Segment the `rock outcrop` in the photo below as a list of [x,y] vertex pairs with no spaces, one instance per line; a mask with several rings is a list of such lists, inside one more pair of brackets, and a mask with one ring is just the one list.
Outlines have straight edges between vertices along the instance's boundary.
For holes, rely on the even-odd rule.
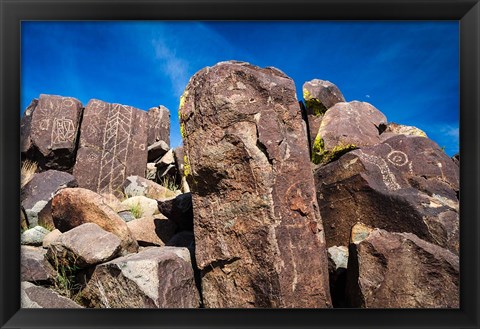
[[282,72],[274,68],[261,68],[242,62],[224,62],[200,71],[192,77],[181,99],[179,112],[184,143],[185,160],[184,171],[192,192],[197,265],[202,271],[202,289],[205,307],[330,307],[327,261],[323,229],[317,206],[309,161],[306,129],[299,110],[293,81]]
[[147,145],[149,146],[155,144],[156,142],[163,141],[165,142],[167,146],[170,145],[170,113],[168,109],[161,105],[157,107],[153,107],[148,110],[148,134]]
[[32,282],[40,284],[48,283],[52,283],[57,274],[51,264],[46,260],[45,256],[47,251],[42,248],[39,248],[27,246],[21,246],[21,281],[25,281]]

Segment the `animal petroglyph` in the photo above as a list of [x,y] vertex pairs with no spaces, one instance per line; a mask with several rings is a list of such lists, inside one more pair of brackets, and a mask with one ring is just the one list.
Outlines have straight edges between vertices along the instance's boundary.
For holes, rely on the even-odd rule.
[[380,171],[384,183],[388,189],[393,191],[398,190],[401,188],[396,179],[394,174],[390,170],[385,160],[379,157],[373,155],[369,155],[360,150],[359,155],[361,159],[376,166]]
[[54,118],[52,129],[51,141],[52,145],[60,144],[67,142],[73,142],[75,138],[75,132],[76,134],[75,126],[73,120],[64,118]]
[[97,187],[97,191],[104,193],[112,193],[112,182],[125,181],[125,164],[127,163],[128,149],[130,143],[132,124],[132,119],[133,113],[132,108],[118,104],[113,104],[109,109],[108,116],[104,130],[102,149],[102,153],[100,159],[100,166]]

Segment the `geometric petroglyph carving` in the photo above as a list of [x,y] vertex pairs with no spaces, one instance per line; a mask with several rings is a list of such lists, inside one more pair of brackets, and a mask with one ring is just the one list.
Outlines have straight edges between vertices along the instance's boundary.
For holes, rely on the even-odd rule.
[[75,126],[73,120],[64,118],[54,118],[52,130],[51,141],[52,145],[59,144],[67,142],[73,142],[75,137]]
[[391,163],[396,166],[403,166],[407,164],[409,160],[408,159],[407,155],[403,152],[396,150],[392,151],[387,155],[387,160]]
[[98,180],[97,185],[97,190],[101,193],[112,193],[112,183],[117,182],[123,182],[125,178],[126,165],[128,156],[128,148],[130,144],[133,111],[131,107],[127,107],[119,104],[112,104],[109,109],[106,124],[104,128],[104,132],[102,150]]
[[363,160],[372,164],[379,168],[384,183],[388,189],[393,191],[401,189],[401,187],[396,180],[395,176],[390,170],[385,160],[379,157],[372,155],[365,154],[362,150],[359,150],[359,155]]

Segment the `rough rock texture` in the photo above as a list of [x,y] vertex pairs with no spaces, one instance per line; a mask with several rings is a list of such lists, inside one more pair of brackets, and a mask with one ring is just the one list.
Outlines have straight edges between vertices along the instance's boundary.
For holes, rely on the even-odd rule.
[[127,225],[140,246],[163,246],[172,238],[176,231],[177,227],[175,223],[162,215],[158,215],[154,216],[148,216],[133,220],[128,222]]
[[192,198],[191,193],[185,193],[172,198],[166,199],[158,201],[158,208],[162,214],[177,224],[180,230],[193,230],[193,217]]
[[344,153],[356,148],[375,145],[381,141],[379,131],[379,127],[387,121],[386,116],[369,103],[355,101],[347,103],[343,102],[336,104],[328,110],[323,117],[313,145],[312,158],[313,162],[317,164],[323,164],[334,160]]
[[337,103],[346,101],[343,95],[336,85],[328,81],[315,79],[304,83],[303,88],[303,98],[304,98],[309,130],[309,136],[311,144],[313,145],[316,136],[317,136],[321,121],[324,114],[328,109]]
[[159,141],[154,143],[148,146],[147,151],[148,149],[148,161],[150,162],[159,160],[161,157],[169,151],[169,147],[167,143],[162,140]]
[[[122,205],[128,207],[128,209],[136,209],[140,217],[145,216],[152,216],[160,213],[158,208],[157,201],[153,199],[148,198],[144,196],[134,196],[122,201]],[[133,214],[135,211],[131,210]]]
[[121,240],[115,235],[104,230],[94,223],[85,223],[62,234],[54,241],[50,244],[47,255],[48,259],[56,259],[64,263],[77,266],[79,268],[83,268],[98,264],[110,260],[119,254],[121,247]]
[[459,169],[445,153],[432,140],[422,137],[398,135],[378,145],[353,151],[343,156],[337,161],[316,169],[315,174],[318,201],[324,223],[327,246],[348,245],[350,230],[357,220],[371,226],[398,232],[411,232],[423,239],[458,253],[459,243],[458,193],[459,189]]
[[34,227],[29,229],[25,231],[21,234],[21,245],[41,246],[44,238],[50,231],[40,226],[36,226]]
[[45,258],[46,251],[42,248],[31,247],[27,246],[21,246],[21,281],[36,282],[40,284],[45,283],[51,283],[56,276],[56,272],[49,262]]
[[318,211],[309,160],[306,130],[296,97],[294,82],[276,68],[260,68],[243,62],[223,62],[211,67],[203,69],[192,77],[180,101],[181,130],[184,140],[185,163],[184,171],[192,191],[197,265],[202,271],[202,293],[205,307],[330,307],[327,260],[322,223]]
[[33,99],[29,105],[25,110],[20,123],[20,149],[22,157],[22,160],[33,157],[33,143],[31,137],[31,122],[34,110],[38,104],[38,99]]
[[170,114],[169,110],[165,107],[161,105],[160,106],[151,108],[148,111],[148,140],[147,144],[148,146],[152,145],[156,142],[160,141],[164,141],[167,145],[170,145]]
[[46,235],[45,236],[42,242],[42,247],[44,248],[48,248],[52,242],[56,240],[56,239],[63,233],[59,231],[61,230],[55,229],[54,230],[50,232]]
[[410,233],[391,233],[375,228],[364,240],[350,245],[350,254],[347,278],[347,296],[349,305],[353,307],[372,308],[459,308],[459,257],[445,249],[422,240]]
[[77,183],[74,176],[73,176],[68,173],[55,170],[50,170],[36,174],[32,178],[21,190],[21,194],[20,198],[22,206],[25,210],[30,228],[40,224],[44,225],[49,224],[48,220],[39,223],[39,214],[49,203],[55,194],[61,189],[67,187],[76,187]]
[[69,308],[83,308],[77,304],[73,301],[67,298],[60,295],[54,291],[50,289],[35,285],[31,283],[27,282],[22,282],[21,285],[21,296],[20,296],[22,308],[56,308],[60,309]]
[[[65,170],[71,169],[75,161],[75,156],[79,126],[82,114],[82,104],[75,98],[41,94],[38,103],[33,111],[30,126],[30,140],[34,149],[34,159],[42,170],[50,169]],[[28,138],[26,135],[22,142],[28,147]]]
[[123,185],[124,192],[128,197],[139,196],[144,196],[151,199],[156,199],[156,200],[168,198],[175,196],[174,192],[156,183],[142,177],[136,176],[129,176],[125,181]]
[[199,295],[195,285],[189,251],[185,248],[167,247],[150,247],[136,254],[131,254],[97,266],[87,286],[81,294],[90,307],[101,308],[195,308],[199,306]]
[[383,142],[384,141],[396,135],[402,134],[403,135],[412,136],[427,137],[426,133],[417,127],[398,124],[396,123],[391,122],[382,127],[380,127],[380,131],[384,128],[384,132],[381,132],[380,138]]
[[133,175],[144,176],[147,159],[147,139],[148,125],[146,112],[126,105],[112,104],[94,99],[89,101],[84,111],[79,148],[75,165],[73,172],[80,186],[101,193],[111,193],[119,196],[121,192],[122,185],[126,177]]
[[348,258],[348,247],[344,246],[335,246],[328,248],[329,266],[329,278],[331,295],[332,299],[332,303],[334,307],[345,307],[346,305],[345,293],[346,285],[347,272]]
[[136,252],[139,247],[132,235],[123,219],[113,210],[108,206],[102,196],[92,191],[81,188],[67,188],[60,191],[54,198],[52,202],[52,216],[56,228],[63,232],[70,230],[85,223],[95,223],[103,229],[114,234],[122,240],[122,250],[130,252]]
[[183,231],[174,235],[166,244],[168,246],[184,247],[190,250],[190,251],[194,251],[195,247],[194,235],[193,232],[187,231]]

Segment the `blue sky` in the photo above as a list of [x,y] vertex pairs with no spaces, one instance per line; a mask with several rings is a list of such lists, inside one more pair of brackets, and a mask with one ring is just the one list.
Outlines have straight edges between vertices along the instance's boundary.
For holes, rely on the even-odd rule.
[[459,150],[459,22],[308,22],[108,22],[22,22],[22,63],[21,114],[32,98],[37,98],[41,93],[75,97],[85,105],[92,98],[134,106],[144,110],[157,105],[165,105],[171,111],[171,145],[175,147],[181,144],[177,111],[180,97],[190,77],[199,70],[218,62],[233,59],[246,61],[259,66],[275,66],[295,80],[298,98],[302,100],[302,84],[314,78],[332,81],[340,88],[347,101],[357,100],[369,102],[385,114],[389,121],[420,127],[451,156]]

